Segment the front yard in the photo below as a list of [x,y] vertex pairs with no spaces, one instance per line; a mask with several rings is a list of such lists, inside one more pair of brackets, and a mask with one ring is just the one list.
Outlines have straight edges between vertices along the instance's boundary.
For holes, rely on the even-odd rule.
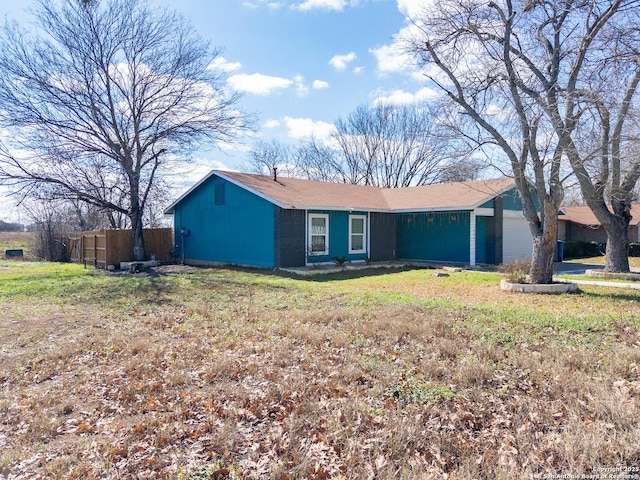
[[531,296],[501,292],[498,274],[463,272],[437,278],[432,270],[402,270],[358,272],[298,279],[262,271],[165,266],[137,275],[110,275],[72,265],[0,261],[0,413],[0,477],[15,479],[52,478],[112,479],[137,478],[205,479],[241,478],[306,479],[542,478],[547,474],[594,475],[602,468],[633,468],[640,464],[640,298],[633,291],[584,286],[577,295]]

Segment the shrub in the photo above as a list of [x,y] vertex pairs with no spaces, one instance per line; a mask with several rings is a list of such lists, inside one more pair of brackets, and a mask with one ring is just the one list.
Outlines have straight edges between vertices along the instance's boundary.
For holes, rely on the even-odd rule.
[[336,256],[332,258],[333,262],[338,266],[343,266],[348,260],[346,256],[343,256],[341,257]]
[[583,242],[567,240],[564,245],[563,258],[577,258],[583,256],[583,249],[581,244]]
[[511,260],[498,266],[497,270],[501,273],[505,274],[507,280],[512,283],[527,283],[527,276],[530,272],[531,263],[530,259],[522,258],[515,260]]
[[[590,242],[570,240],[565,242],[564,249],[564,258],[594,257],[603,255],[606,249],[606,244],[595,242]],[[639,254],[640,256],[640,249]]]
[[632,257],[640,257],[640,243],[634,242],[633,242],[629,244],[629,256]]

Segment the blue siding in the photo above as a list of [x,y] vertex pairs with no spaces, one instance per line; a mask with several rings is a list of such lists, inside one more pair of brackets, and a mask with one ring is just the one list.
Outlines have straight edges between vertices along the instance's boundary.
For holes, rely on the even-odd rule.
[[513,188],[503,194],[503,206],[504,210],[509,210],[522,211],[523,208],[521,199],[516,188]]
[[[503,201],[503,206],[504,210],[509,210],[522,211],[523,208],[521,199],[518,191],[516,187],[515,187],[501,194]],[[479,208],[494,208],[494,199],[492,199],[479,206]],[[535,193],[532,195],[532,199],[537,210],[539,210],[539,202]]]
[[[190,230],[190,235],[185,239],[184,258],[205,261],[211,261],[263,267],[275,267],[274,219],[275,205],[225,180],[213,176],[192,192],[176,207],[174,219],[177,243],[181,248],[179,231],[183,227]],[[215,184],[224,183],[224,205],[215,205]]]
[[403,214],[397,215],[397,240],[398,258],[410,260],[434,260],[458,262],[470,262],[470,211],[453,211],[449,212]]
[[[312,210],[307,213],[326,214],[329,216],[329,251],[328,255],[310,255],[306,258],[308,263],[320,263],[331,262],[334,257],[345,257],[350,261],[365,260],[369,254],[349,254],[349,215],[363,215],[367,216],[367,212],[328,211],[316,210]],[[367,235],[365,240],[365,244],[369,242],[367,241],[369,232],[367,230]]]
[[479,208],[494,208],[495,205],[493,197],[492,199],[486,202],[479,206]]

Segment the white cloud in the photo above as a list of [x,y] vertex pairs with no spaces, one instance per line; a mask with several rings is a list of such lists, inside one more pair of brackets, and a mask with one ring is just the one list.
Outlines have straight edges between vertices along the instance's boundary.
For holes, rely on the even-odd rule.
[[309,91],[309,89],[304,83],[304,79],[302,76],[298,75],[294,78],[294,80],[296,88],[296,92],[299,97],[303,97],[308,95]]
[[434,4],[434,0],[398,0],[398,8],[401,13],[408,17],[412,18],[416,16],[422,12],[425,8]]
[[403,44],[410,34],[414,27],[408,26],[402,28],[394,37],[393,41],[390,45],[386,45],[373,49],[369,50],[376,58],[379,72],[384,73],[405,72],[411,69],[414,62],[412,58],[404,52]]
[[377,58],[378,70],[381,73],[392,73],[400,72],[412,73],[414,62],[411,56],[405,53],[403,45],[407,40],[416,34],[416,27],[408,20],[418,17],[426,8],[434,6],[434,0],[397,0],[398,9],[406,18],[406,24],[393,37],[392,44],[369,50]]
[[302,3],[296,4],[292,8],[297,10],[306,11],[315,9],[332,10],[339,11],[343,10],[347,3],[346,0],[306,0]]
[[329,87],[329,83],[325,81],[319,80],[314,80],[312,84],[312,87],[317,90],[330,88]]
[[425,87],[414,93],[408,92],[400,89],[385,93],[377,97],[374,101],[375,104],[393,104],[398,105],[418,103],[439,98],[442,94],[438,91],[428,87]]
[[207,67],[208,70],[215,69],[221,70],[226,72],[230,72],[238,70],[242,68],[242,64],[238,62],[228,62],[225,57],[221,56],[215,58],[213,62]]
[[289,88],[293,84],[292,80],[280,77],[270,76],[258,73],[253,74],[239,74],[229,77],[228,81],[235,90],[242,91],[248,93],[265,96],[270,94],[277,90]]
[[281,125],[280,121],[273,119],[269,119],[271,120],[267,120],[263,125],[264,128],[266,129],[270,129],[279,127]]
[[335,55],[330,59],[329,64],[333,66],[336,70],[340,71],[344,71],[347,67],[350,62],[354,61],[357,57],[354,52],[350,52],[350,53],[342,55]]
[[485,114],[489,116],[496,116],[504,118],[506,117],[507,108],[501,107],[495,104],[489,104],[485,109]]
[[265,6],[270,9],[275,10],[283,7],[286,3],[280,1],[256,0],[254,1],[246,1],[242,3],[244,7],[252,9],[256,9],[262,6]]
[[309,118],[297,118],[285,117],[284,120],[288,130],[288,136],[296,139],[312,137],[322,140],[323,139],[328,139],[335,128],[333,124],[322,121],[315,121]]

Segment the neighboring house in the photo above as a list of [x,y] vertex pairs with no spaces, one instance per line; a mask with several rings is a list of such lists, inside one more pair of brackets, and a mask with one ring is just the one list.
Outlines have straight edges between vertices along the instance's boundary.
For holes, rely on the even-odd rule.
[[191,264],[223,263],[272,268],[296,267],[320,263],[332,263],[332,259],[345,257],[350,262],[403,260],[459,262],[466,264],[498,264],[508,260],[531,255],[531,236],[513,179],[501,179],[392,189],[267,176],[225,171],[212,171],[166,209],[165,213],[174,217],[176,243],[185,262]]
[[[606,243],[607,239],[607,235],[604,229],[591,210],[587,205],[581,205],[577,206],[563,206],[558,218],[558,239],[566,241],[576,241]],[[640,232],[638,225],[640,222],[640,203],[634,203],[631,209],[632,219],[629,226],[628,233],[629,242],[640,242]]]

